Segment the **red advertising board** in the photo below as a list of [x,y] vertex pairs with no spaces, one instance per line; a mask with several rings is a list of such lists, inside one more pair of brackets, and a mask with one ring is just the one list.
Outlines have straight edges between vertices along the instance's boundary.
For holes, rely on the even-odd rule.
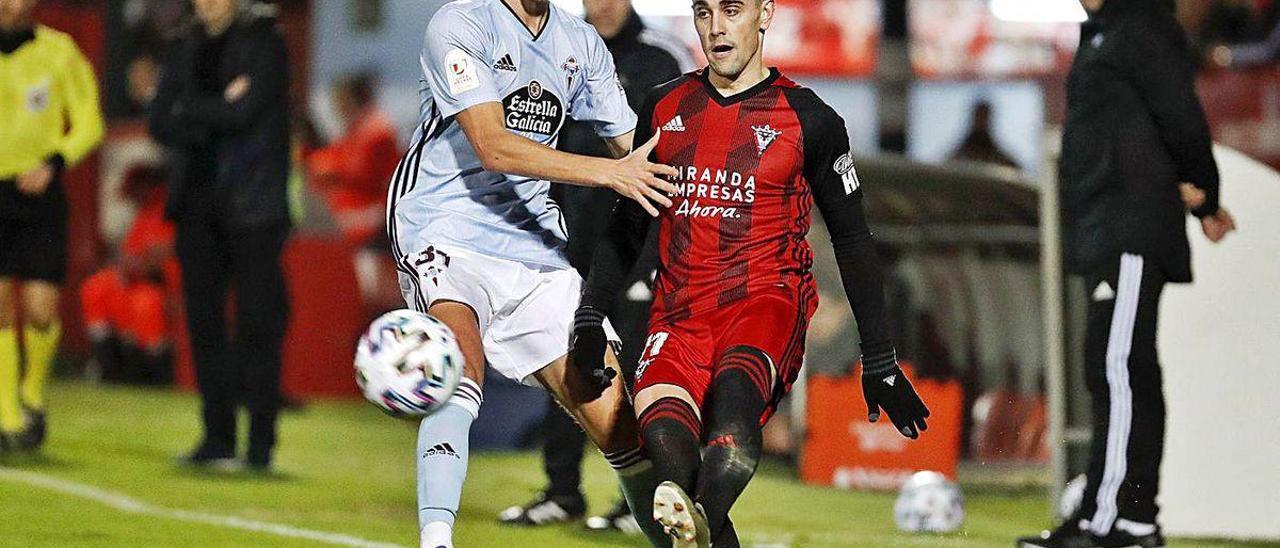
[[954,480],[959,459],[963,393],[959,383],[916,379],[914,385],[931,410],[927,429],[918,440],[911,440],[902,436],[885,416],[875,424],[867,422],[866,408],[861,399],[861,385],[858,376],[838,377],[815,375],[809,378],[807,389],[807,432],[802,452],[800,470],[802,480],[808,483],[848,489],[896,490],[914,471],[929,470],[939,472]]

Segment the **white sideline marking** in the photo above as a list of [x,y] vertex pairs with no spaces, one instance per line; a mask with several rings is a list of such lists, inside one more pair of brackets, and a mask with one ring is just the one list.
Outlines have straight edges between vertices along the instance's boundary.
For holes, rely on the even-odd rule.
[[151,505],[120,494],[90,486],[37,473],[19,470],[0,466],[0,480],[30,485],[96,502],[129,513],[204,524],[231,529],[237,529],[299,539],[309,540],[327,544],[365,548],[403,548],[398,545],[371,541],[347,535],[299,528],[285,525],[201,512],[160,507]]

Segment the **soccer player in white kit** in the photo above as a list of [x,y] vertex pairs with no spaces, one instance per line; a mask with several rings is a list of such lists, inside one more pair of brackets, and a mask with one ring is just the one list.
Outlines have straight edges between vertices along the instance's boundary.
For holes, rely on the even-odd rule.
[[[514,381],[545,387],[575,417],[618,473],[632,507],[648,514],[655,481],[639,445],[636,423],[613,358],[607,370],[579,371],[566,359],[582,280],[566,259],[567,236],[559,208],[547,197],[551,182],[611,188],[656,215],[675,188],[659,176],[675,176],[675,170],[646,160],[658,137],[630,152],[636,116],[630,109],[605,45],[593,27],[544,0],[458,0],[442,6],[429,23],[422,55],[421,122],[389,188],[388,227],[406,303],[445,322],[456,334],[466,360],[465,377],[449,403],[422,421],[419,429],[417,477],[421,544],[425,548],[450,547],[467,464],[469,428],[481,405],[484,363]],[[591,123],[620,160],[603,159],[562,153],[553,149],[565,117]],[[650,520],[641,520],[655,545],[671,542]]]

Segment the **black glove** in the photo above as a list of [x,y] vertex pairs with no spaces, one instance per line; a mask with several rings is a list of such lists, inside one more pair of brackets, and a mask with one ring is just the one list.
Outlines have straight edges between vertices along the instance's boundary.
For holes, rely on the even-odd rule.
[[582,307],[576,312],[573,333],[570,344],[570,349],[573,365],[583,376],[589,386],[602,389],[610,386],[617,374],[616,370],[606,366],[604,359],[608,343],[603,324],[605,316],[600,310],[590,307]]
[[862,377],[863,394],[868,408],[868,420],[873,423],[878,421],[882,410],[886,413],[898,431],[908,438],[917,439],[920,432],[927,430],[926,419],[929,415],[929,411],[906,376],[896,362],[896,357],[890,356],[889,360],[869,365],[865,356]]

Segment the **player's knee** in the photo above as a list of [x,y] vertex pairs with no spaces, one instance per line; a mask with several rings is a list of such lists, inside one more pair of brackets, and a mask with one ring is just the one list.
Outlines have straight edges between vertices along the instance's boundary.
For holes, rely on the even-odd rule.
[[758,395],[761,401],[767,402],[770,398],[773,389],[775,373],[772,359],[761,349],[744,345],[729,348],[721,358],[713,377],[712,388],[713,393],[729,390],[747,392],[736,396]]
[[691,403],[681,398],[673,397],[663,397],[644,408],[639,417],[639,424],[642,437],[647,445],[659,438],[671,435],[687,435],[696,440],[701,438],[702,423]]
[[456,405],[467,411],[474,419],[478,418],[479,410],[483,403],[483,393],[481,385],[477,382],[464,376],[460,381],[458,386],[449,400],[448,404]]
[[16,320],[16,314],[14,304],[14,295],[12,282],[7,279],[0,281],[0,328],[11,328]]
[[58,321],[57,309],[55,304],[40,302],[29,304],[24,311],[26,324],[30,327],[39,330],[44,330],[48,328]]

